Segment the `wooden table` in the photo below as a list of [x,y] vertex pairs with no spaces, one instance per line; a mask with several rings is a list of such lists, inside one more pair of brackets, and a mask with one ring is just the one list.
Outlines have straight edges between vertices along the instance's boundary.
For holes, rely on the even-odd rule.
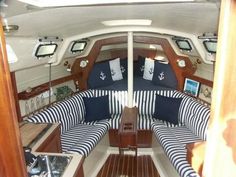
[[138,110],[136,107],[132,108],[125,107],[123,112],[122,114],[121,121],[118,132],[119,138],[119,153],[122,154],[124,150],[134,150],[135,152],[135,156],[137,156],[137,118]]

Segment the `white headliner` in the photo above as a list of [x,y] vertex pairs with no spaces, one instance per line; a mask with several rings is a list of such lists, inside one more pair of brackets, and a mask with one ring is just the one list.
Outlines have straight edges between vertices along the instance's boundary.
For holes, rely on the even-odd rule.
[[174,31],[178,31],[182,33],[186,33],[199,35],[205,32],[217,32],[219,9],[218,3],[214,2],[177,3],[150,4],[116,5],[72,7],[53,8],[43,9],[34,8],[23,3],[13,0],[7,0],[8,7],[1,8],[2,16],[6,17],[8,24],[15,24],[19,25],[19,31],[13,34],[15,36],[33,37],[44,36],[59,36],[64,38],[72,36],[79,35],[86,33],[90,33],[94,31],[105,30],[109,28],[100,23],[103,21],[121,19],[148,19],[152,20],[152,24],[149,29],[164,29]]

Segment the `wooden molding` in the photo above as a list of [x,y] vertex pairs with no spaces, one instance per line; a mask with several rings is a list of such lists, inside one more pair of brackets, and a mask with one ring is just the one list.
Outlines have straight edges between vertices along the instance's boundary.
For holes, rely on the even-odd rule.
[[[49,82],[42,84],[35,87],[33,87],[31,92],[27,92],[25,91],[18,93],[18,100],[27,100],[40,94],[48,90],[49,90]],[[76,79],[79,76],[75,75],[71,75],[61,78],[51,81],[51,85],[53,86],[58,85],[65,82]]]
[[17,88],[15,74],[15,72],[11,72],[11,78],[13,91],[15,100],[15,105],[17,114],[17,118],[18,122],[21,122],[22,121],[21,116],[21,112],[19,102]]
[[23,177],[27,176],[25,162],[22,145],[20,137],[20,133],[17,120],[17,116],[14,97],[13,98],[13,93],[11,79],[5,45],[6,47],[2,25],[2,21],[0,17],[0,105],[1,109],[0,114],[1,119],[0,128],[0,142],[1,146],[0,151],[0,160],[1,164],[0,171],[0,177],[8,177],[12,176],[17,177]]
[[[155,37],[138,36],[134,36],[134,42],[140,43],[151,44],[156,44],[161,45],[163,49],[165,54],[168,58],[171,66],[175,74],[178,81],[178,89],[182,91],[183,84],[184,82],[183,73],[189,73],[191,76],[195,71],[196,70],[193,66],[191,62],[188,57],[181,56],[177,55],[171,46],[167,39]],[[85,90],[88,88],[87,83],[88,77],[99,54],[102,47],[102,46],[107,45],[125,43],[127,43],[127,37],[123,36],[125,37],[115,37],[96,41],[92,48],[87,56],[79,58],[77,58],[72,67],[72,73],[75,74],[79,74],[79,77],[75,80],[78,82],[78,86],[80,90]],[[185,61],[186,65],[186,67],[182,68],[178,67],[177,62],[180,58]],[[89,61],[88,65],[84,68],[80,68],[80,61],[84,59],[86,59]],[[118,57],[115,53],[114,56]],[[119,56],[120,57],[124,56],[122,55],[123,56]]]

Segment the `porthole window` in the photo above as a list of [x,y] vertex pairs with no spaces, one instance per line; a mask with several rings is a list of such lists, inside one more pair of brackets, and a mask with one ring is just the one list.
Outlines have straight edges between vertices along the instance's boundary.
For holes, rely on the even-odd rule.
[[216,53],[217,45],[217,41],[215,40],[207,40],[203,41],[204,46],[207,51],[207,52],[212,53]]
[[179,49],[187,51],[191,51],[192,49],[192,48],[188,40],[177,40],[175,41],[177,45],[179,48]]
[[78,52],[82,52],[85,48],[87,44],[87,42],[85,41],[77,41],[73,43],[71,48],[71,52],[73,53]]
[[47,44],[39,44],[36,50],[35,55],[35,56],[39,58],[41,57],[45,57],[54,55],[55,52],[57,48],[57,44],[53,43],[49,43]]

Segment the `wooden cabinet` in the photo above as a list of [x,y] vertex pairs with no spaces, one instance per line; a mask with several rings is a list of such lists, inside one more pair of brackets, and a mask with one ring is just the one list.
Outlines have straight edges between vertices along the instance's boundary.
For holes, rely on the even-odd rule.
[[28,147],[32,149],[32,151],[39,152],[51,152],[58,153],[62,152],[61,149],[60,130],[60,125],[56,123],[54,124],[40,124],[28,123],[24,123],[20,125],[20,129],[23,146]]
[[122,151],[123,150],[127,149],[134,150],[137,157],[137,117],[138,111],[136,107],[132,108],[125,107],[123,112],[122,114],[120,126],[118,131],[119,139],[119,151],[121,155]]

